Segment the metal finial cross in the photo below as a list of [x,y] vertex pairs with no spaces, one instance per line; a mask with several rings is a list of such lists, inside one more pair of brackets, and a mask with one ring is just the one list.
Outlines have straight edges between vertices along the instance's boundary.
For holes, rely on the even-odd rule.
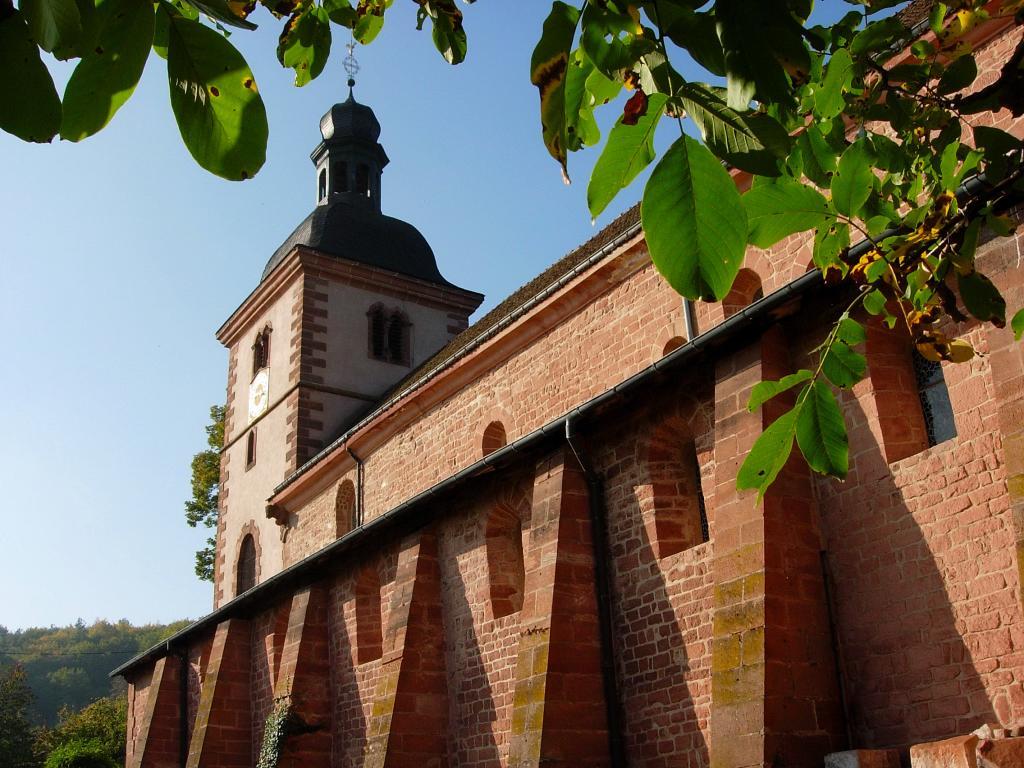
[[354,55],[356,42],[352,40],[345,45],[348,53],[343,60],[343,67],[348,76],[348,84],[351,89],[355,84],[355,75],[359,73],[360,68],[359,64]]

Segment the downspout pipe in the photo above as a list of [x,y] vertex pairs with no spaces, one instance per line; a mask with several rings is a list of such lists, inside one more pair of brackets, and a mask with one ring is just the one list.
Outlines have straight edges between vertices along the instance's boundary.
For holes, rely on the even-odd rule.
[[597,473],[574,441],[573,424],[571,417],[566,417],[565,422],[565,441],[575,456],[581,468],[588,487],[588,503],[590,516],[595,580],[594,584],[597,607],[602,679],[608,734],[610,762],[612,768],[626,768],[627,764],[623,741],[623,724],[615,666],[614,628],[611,611],[612,593],[611,576],[609,564],[611,560],[603,477]]
[[346,446],[347,452],[356,464],[357,471],[356,493],[355,528],[361,527],[364,521],[364,462],[353,451],[351,447]]
[[688,342],[692,341],[696,336],[696,318],[693,303],[689,298],[682,297],[682,310],[686,340]]

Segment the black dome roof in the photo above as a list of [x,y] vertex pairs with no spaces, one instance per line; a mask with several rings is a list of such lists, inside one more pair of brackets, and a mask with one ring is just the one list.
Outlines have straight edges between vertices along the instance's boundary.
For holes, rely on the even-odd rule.
[[330,109],[321,119],[321,131],[324,141],[337,141],[347,139],[359,139],[374,143],[378,141],[381,131],[381,127],[371,107],[356,102],[350,91],[349,98],[344,102],[333,105]]
[[401,220],[378,213],[362,199],[352,200],[340,195],[314,209],[275,252],[267,263],[261,279],[265,279],[282,260],[297,246],[306,246],[322,253],[446,286],[452,285],[439,272],[433,252],[426,240],[416,228]]

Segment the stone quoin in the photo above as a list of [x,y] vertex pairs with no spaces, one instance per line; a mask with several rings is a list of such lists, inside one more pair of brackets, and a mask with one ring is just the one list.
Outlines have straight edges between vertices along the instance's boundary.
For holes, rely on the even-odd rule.
[[[892,750],[966,735],[981,724],[1024,724],[1024,619],[1020,591],[1024,544],[1024,350],[1007,330],[971,322],[945,328],[981,353],[967,364],[926,367],[916,362],[909,338],[871,327],[865,347],[870,375],[840,397],[850,432],[851,471],[843,484],[813,475],[798,456],[791,459],[762,501],[734,486],[739,465],[779,406],[749,413],[745,404],[755,383],[788,374],[819,343],[843,295],[809,272],[811,241],[801,234],[769,250],[750,249],[734,290],[722,303],[694,305],[694,337],[687,338],[686,306],[651,266],[635,207],[469,326],[484,297],[445,280],[425,239],[409,224],[382,214],[382,173],[387,162],[374,112],[351,97],[325,114],[314,158],[317,206],[270,259],[258,285],[217,332],[228,351],[228,388],[213,613],[115,671],[129,682],[127,765],[133,768],[255,766],[275,701],[292,707],[279,766],[585,768],[611,766],[822,766],[826,754],[844,751],[830,765],[895,765]],[[1021,234],[983,243],[977,260],[1014,309],[1024,306]],[[994,21],[973,31],[982,88],[1021,39],[1021,28]],[[1024,136],[1024,123],[1001,111],[976,120]]]

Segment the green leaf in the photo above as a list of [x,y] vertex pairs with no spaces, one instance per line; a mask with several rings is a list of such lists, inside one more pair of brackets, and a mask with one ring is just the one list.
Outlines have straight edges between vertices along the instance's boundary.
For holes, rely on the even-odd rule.
[[756,440],[743,463],[737,475],[737,486],[738,490],[757,489],[759,503],[763,498],[764,494],[788,460],[796,434],[797,422],[802,406],[799,404],[776,419]]
[[879,290],[875,289],[868,293],[865,297],[863,303],[864,308],[869,314],[877,316],[885,310],[886,298]]
[[841,341],[834,341],[828,349],[822,361],[822,370],[826,377],[836,386],[842,388],[848,388],[862,380],[866,371],[866,360],[864,356],[854,351],[845,343]]
[[874,178],[871,168],[871,159],[865,140],[859,139],[845,150],[839,160],[836,172],[832,179],[831,187],[832,201],[836,211],[845,216],[852,217],[857,216],[870,195]]
[[848,316],[844,316],[840,321],[838,327],[836,337],[843,342],[851,346],[866,342],[866,331],[863,325]]
[[965,274],[958,275],[958,286],[961,298],[970,314],[982,321],[989,321],[998,327],[1005,326],[1006,303],[995,285],[984,275],[975,270]]
[[668,25],[664,32],[672,41],[689,52],[696,62],[713,74],[723,77],[726,73],[723,50],[716,31],[715,19],[712,13],[695,11],[688,8],[679,8],[677,15]]
[[268,131],[265,108],[251,71],[240,53],[222,35],[194,21],[179,17],[171,17],[169,26],[168,77],[172,107],[185,145],[199,165],[212,173],[230,180],[243,180],[252,177],[264,164]]
[[61,132],[62,139],[76,142],[94,134],[107,125],[117,111],[132,94],[142,74],[154,36],[154,9],[152,3],[135,0],[104,0],[98,7],[96,20],[98,32],[95,47],[86,52],[69,79],[64,93]]
[[826,199],[813,188],[790,179],[779,179],[775,183],[756,185],[742,197],[748,220],[748,243],[761,248],[767,248],[792,234],[821,226],[830,214]]
[[947,66],[940,78],[936,88],[940,94],[950,94],[968,87],[978,76],[977,64],[973,56],[969,54],[965,54]]
[[811,64],[802,38],[803,28],[794,18],[784,2],[776,0],[763,0],[753,3],[748,0],[718,0],[714,5],[718,34],[723,47],[727,86],[727,105],[734,109],[746,110],[754,98],[767,103],[789,104],[793,101],[791,85],[786,72],[787,67],[793,72],[807,72]]
[[746,212],[732,178],[717,159],[705,147],[689,136],[681,136],[661,158],[646,185],[641,206],[642,225],[654,264],[676,291],[689,298],[718,302],[728,293],[743,260],[747,231]]
[[322,7],[310,4],[291,17],[282,29],[277,50],[277,56],[282,65],[295,71],[294,85],[302,87],[321,74],[329,57],[331,45],[331,35],[328,12]]
[[596,218],[614,198],[619,191],[627,186],[656,156],[653,143],[655,131],[667,100],[663,94],[652,94],[649,98],[647,111],[635,125],[625,125],[620,117],[609,135],[602,152],[593,169],[587,192],[588,204],[592,217]]
[[359,19],[356,9],[352,7],[350,0],[324,0],[323,6],[332,22],[353,31]]
[[1011,327],[1013,331],[1015,340],[1019,342],[1024,332],[1024,308],[1015,313],[1011,320]]
[[843,417],[833,393],[825,382],[819,380],[811,384],[800,409],[796,425],[796,437],[798,445],[809,466],[819,473],[845,479],[848,469],[848,441]]
[[819,269],[824,270],[830,267],[839,268],[845,276],[847,268],[839,257],[841,252],[849,246],[850,239],[849,225],[844,222],[834,221],[829,226],[819,228],[815,234],[812,255],[813,262]]
[[684,82],[675,92],[681,104],[697,126],[707,146],[714,154],[738,168],[756,174],[778,176],[776,157],[784,157],[789,150],[790,140],[784,129],[771,116],[764,114],[752,114],[742,115],[728,106],[717,94],[704,84]]
[[575,151],[585,146],[592,146],[600,140],[600,130],[594,117],[594,109],[595,99],[587,87],[588,83],[593,75],[604,78],[594,67],[592,63],[581,49],[576,49],[571,57],[567,71],[565,83],[566,147],[568,151]]
[[567,168],[566,111],[565,83],[568,60],[580,13],[577,9],[563,2],[556,0],[544,24],[541,38],[533,52],[531,60],[531,81],[539,90],[541,105],[540,110],[544,143],[552,157],[558,161],[562,168],[563,175],[568,179]]
[[432,39],[437,50],[448,63],[454,65],[462,62],[465,58],[468,48],[468,43],[466,34],[462,24],[462,14],[451,0],[434,0],[426,6],[430,9],[432,21]]
[[832,56],[828,63],[824,80],[820,88],[816,90],[814,95],[815,111],[820,117],[828,119],[839,115],[845,107],[844,93],[849,90],[853,77],[853,61],[848,51],[844,48],[840,48]]
[[246,0],[188,0],[186,1],[211,19],[239,28],[249,30],[255,30],[257,25],[246,20],[245,16]]
[[59,129],[61,120],[61,103],[49,72],[40,57],[39,49],[31,38],[28,26],[20,11],[15,10],[0,20],[0,128],[28,142],[50,142]]
[[856,34],[850,44],[850,52],[855,55],[884,51],[894,45],[899,43],[909,36],[910,31],[895,15],[873,22]]
[[653,37],[636,33],[637,24],[627,13],[618,13],[611,7],[603,7],[589,2],[583,12],[580,24],[581,28],[580,45],[599,71],[610,79],[621,80],[625,71],[631,70],[640,57],[656,48]]
[[817,125],[812,123],[808,125],[804,131],[797,136],[796,145],[802,157],[804,175],[815,184],[822,188],[829,188],[831,181],[831,176],[835,171],[837,160],[837,153],[832,150]]
[[813,371],[806,369],[802,369],[794,373],[788,375],[777,381],[763,381],[754,386],[747,404],[748,411],[752,412],[769,400],[803,382],[813,378]]
[[384,22],[384,17],[383,12],[377,13],[370,11],[358,17],[358,19],[353,30],[353,35],[357,42],[363,45],[367,45],[373,41],[382,29]]
[[21,0],[20,9],[28,25],[32,39],[45,51],[51,52],[60,47],[68,47],[76,45],[82,33],[82,26],[80,12],[75,0]]

